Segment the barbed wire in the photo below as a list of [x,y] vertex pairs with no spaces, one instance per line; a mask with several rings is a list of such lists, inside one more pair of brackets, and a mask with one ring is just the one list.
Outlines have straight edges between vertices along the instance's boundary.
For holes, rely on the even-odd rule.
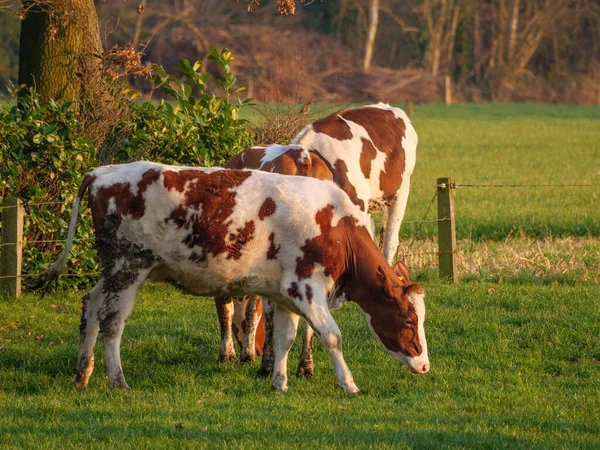
[[[403,221],[403,224],[418,224],[412,238],[405,251],[397,250],[395,257],[401,256],[403,258],[416,256],[431,255],[454,254],[458,251],[444,251],[416,252],[421,248],[429,241],[425,240],[417,247],[412,249],[422,228],[425,223],[434,223],[452,220],[448,217],[433,219],[427,219],[438,195],[438,190],[436,189],[421,220]],[[538,184],[524,183],[494,183],[490,184],[480,183],[464,183],[452,182],[449,187],[453,189],[460,188],[515,188],[550,187],[557,188],[580,187],[600,187],[600,184],[588,184],[584,183],[568,184],[558,184],[542,183]],[[23,202],[22,206],[27,208],[35,206],[50,206],[67,205],[68,202],[48,201],[40,202],[27,203]],[[48,240],[42,240],[26,241],[23,245],[33,244],[66,242],[66,239],[50,239]],[[92,272],[88,273],[70,273],[58,275],[61,277],[77,277],[97,275],[101,275],[101,272]],[[17,278],[33,278],[42,275],[42,273],[30,274],[0,276],[0,279]],[[18,205],[10,205],[4,206],[0,204],[0,210],[14,208]],[[431,185],[414,185],[413,183],[412,188],[431,188]],[[0,247],[13,246],[17,246],[17,243],[0,243]],[[90,241],[96,238],[77,238],[73,241]],[[436,184],[436,188],[444,189],[448,186],[444,183]],[[86,203],[87,199],[81,199]]]
[[[451,183],[451,188],[468,187],[481,187],[490,188],[513,187],[556,187],[560,188],[565,187],[600,187],[600,184],[529,184],[525,183],[509,184],[470,184],[456,183],[455,182]],[[440,184],[438,187],[442,187]]]
[[[43,271],[42,273],[30,274],[12,275],[4,276],[0,276],[0,279],[19,278],[32,278],[37,277],[43,274]],[[100,275],[103,273],[101,272],[92,272],[90,273],[74,273],[60,274],[59,277],[76,277],[83,276]]]
[[[63,239],[59,240],[40,240],[26,241],[23,245],[25,246],[29,244],[49,243],[53,243],[66,242],[66,239]],[[82,241],[88,241],[95,240],[95,238],[91,237],[93,238],[74,238],[73,241],[81,242]],[[15,246],[18,244],[13,242],[14,243],[4,243],[0,244],[0,247],[9,246]]]

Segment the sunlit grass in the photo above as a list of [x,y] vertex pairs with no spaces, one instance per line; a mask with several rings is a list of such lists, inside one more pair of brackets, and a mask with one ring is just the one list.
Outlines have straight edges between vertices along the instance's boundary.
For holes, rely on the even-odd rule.
[[[96,368],[87,391],[77,392],[71,385],[77,353],[80,295],[60,293],[42,299],[28,295],[16,301],[4,299],[0,304],[0,434],[2,448],[63,448],[103,446],[208,448],[229,446],[249,448],[319,446],[329,448],[365,447],[384,448],[460,447],[499,448],[596,447],[600,444],[600,340],[600,310],[596,307],[600,292],[598,286],[531,286],[485,283],[457,286],[430,283],[426,284],[428,311],[427,331],[432,371],[424,376],[413,375],[383,352],[368,330],[364,316],[353,303],[334,313],[344,336],[344,355],[363,394],[349,398],[336,386],[330,358],[319,344],[316,350],[316,375],[310,380],[290,378],[290,392],[284,396],[271,391],[269,380],[255,378],[257,365],[217,364],[218,337],[216,315],[211,300],[183,295],[163,285],[145,286],[125,331],[121,353],[131,392],[110,391],[99,341]],[[290,359],[290,376],[298,355],[297,344]]]

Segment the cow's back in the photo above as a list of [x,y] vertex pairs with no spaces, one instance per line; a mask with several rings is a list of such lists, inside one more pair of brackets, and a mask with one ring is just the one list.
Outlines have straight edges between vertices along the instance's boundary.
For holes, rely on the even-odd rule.
[[[292,177],[255,171],[177,167],[141,162],[96,169],[90,173],[95,178],[90,189],[93,217],[98,227],[97,234],[112,239],[116,236],[130,244],[151,253],[153,258],[160,263],[151,278],[171,281],[197,294],[229,293],[236,295],[251,292],[266,295],[279,295],[281,272],[295,263],[304,242],[321,232],[315,220],[316,213],[325,206],[331,204],[339,216],[351,214],[355,208],[335,185],[304,177]],[[311,192],[311,202],[306,201],[306,192]]]
[[404,180],[409,179],[414,168],[416,156],[417,135],[409,119],[402,110],[381,103],[376,105],[345,109],[310,124],[297,135],[292,142],[318,154],[326,163],[333,173],[333,181],[340,186],[363,211],[367,211],[369,199],[395,198]]

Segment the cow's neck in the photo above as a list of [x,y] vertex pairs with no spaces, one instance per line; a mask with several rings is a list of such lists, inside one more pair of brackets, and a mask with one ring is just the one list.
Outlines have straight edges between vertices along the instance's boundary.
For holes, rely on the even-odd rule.
[[371,314],[374,306],[379,307],[374,304],[383,301],[383,283],[377,275],[378,267],[381,266],[388,277],[394,277],[394,274],[384,256],[371,239],[369,234],[365,229],[365,233],[361,233],[348,243],[353,248],[350,253],[352,257],[348,259],[347,264],[346,271],[339,281],[338,286],[338,290],[343,293],[347,300],[356,302],[365,313]]

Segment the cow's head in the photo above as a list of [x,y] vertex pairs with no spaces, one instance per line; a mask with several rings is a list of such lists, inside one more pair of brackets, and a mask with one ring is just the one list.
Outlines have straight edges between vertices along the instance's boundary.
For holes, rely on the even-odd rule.
[[415,373],[423,374],[429,371],[430,365],[428,357],[427,346],[424,328],[425,316],[424,291],[422,286],[416,283],[411,284],[408,275],[408,271],[403,263],[397,263],[392,273],[388,267],[378,266],[376,275],[378,280],[379,292],[373,294],[379,297],[378,301],[372,303],[366,311],[370,327],[377,338],[394,358],[406,365],[408,369]]

